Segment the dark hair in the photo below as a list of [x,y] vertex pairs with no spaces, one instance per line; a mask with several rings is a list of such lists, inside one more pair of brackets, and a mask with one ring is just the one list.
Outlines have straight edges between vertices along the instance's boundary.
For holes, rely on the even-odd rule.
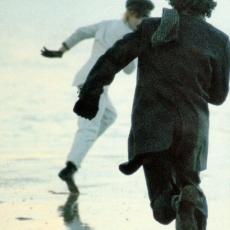
[[173,7],[180,13],[181,11],[185,11],[194,15],[201,15],[205,16],[210,17],[213,9],[216,7],[217,3],[212,0],[167,0],[172,7]]

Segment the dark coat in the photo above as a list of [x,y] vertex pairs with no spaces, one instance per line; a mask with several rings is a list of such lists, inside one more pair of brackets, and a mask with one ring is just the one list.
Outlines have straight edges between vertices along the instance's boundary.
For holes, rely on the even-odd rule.
[[123,39],[119,41],[101,57],[91,71],[79,96],[81,98],[89,100],[94,103],[98,103],[99,97],[103,90],[103,86],[109,84],[113,81],[115,74],[123,68],[132,60],[138,57],[137,81],[133,105],[131,130],[129,137],[129,161],[142,154],[151,153],[169,149],[173,142],[175,132],[180,133],[180,139],[177,145],[174,153],[176,161],[188,170],[199,171],[206,169],[208,146],[209,120],[209,112],[208,103],[219,105],[225,101],[229,90],[230,46],[228,36],[200,18],[187,15],[180,15],[179,41],[173,42],[158,46],[153,46],[151,42],[151,36],[157,28],[160,22],[160,18],[152,18],[144,20],[137,30],[133,33],[126,35]]

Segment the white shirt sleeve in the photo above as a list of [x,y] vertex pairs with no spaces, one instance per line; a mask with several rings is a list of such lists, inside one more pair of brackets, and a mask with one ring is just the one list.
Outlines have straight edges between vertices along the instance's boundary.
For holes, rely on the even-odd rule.
[[64,41],[64,44],[68,47],[66,48],[70,49],[78,43],[83,40],[87,39],[94,38],[96,33],[99,28],[101,23],[96,23],[98,24],[95,24],[83,27],[78,28],[71,36]]

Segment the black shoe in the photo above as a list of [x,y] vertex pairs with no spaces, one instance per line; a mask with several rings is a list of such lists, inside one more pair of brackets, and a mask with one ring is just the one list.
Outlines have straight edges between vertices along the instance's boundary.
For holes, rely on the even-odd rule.
[[79,191],[74,181],[74,174],[77,170],[76,166],[72,163],[71,162],[67,162],[67,166],[58,173],[60,174],[58,174],[60,178],[61,179],[67,183],[67,186],[70,192],[75,194],[79,194]]
[[179,198],[180,202],[177,208],[176,221],[176,230],[198,230],[196,219],[194,213],[195,207],[197,204],[198,196],[198,192],[195,186],[189,185],[187,186],[185,186],[182,190]]

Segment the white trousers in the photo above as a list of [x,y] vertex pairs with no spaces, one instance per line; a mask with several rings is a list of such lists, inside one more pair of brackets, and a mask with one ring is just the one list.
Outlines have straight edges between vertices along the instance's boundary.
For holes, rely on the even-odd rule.
[[81,117],[78,118],[78,129],[75,135],[71,149],[67,158],[67,161],[69,161],[75,164],[77,168],[79,168],[85,156],[93,144],[101,134],[105,132],[105,131],[115,120],[117,116],[116,110],[115,109],[112,103],[108,97],[107,93],[103,93],[100,98],[99,105],[99,110],[96,116],[96,117],[91,120],[86,119]]

